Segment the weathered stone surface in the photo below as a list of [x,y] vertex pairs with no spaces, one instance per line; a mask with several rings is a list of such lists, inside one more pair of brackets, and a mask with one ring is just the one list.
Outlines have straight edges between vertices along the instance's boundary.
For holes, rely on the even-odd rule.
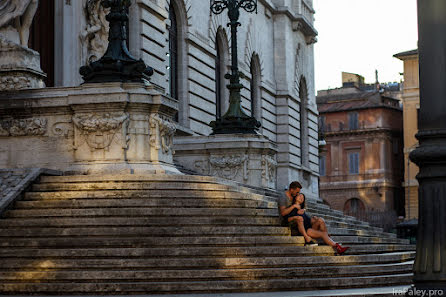
[[242,184],[258,187],[276,189],[277,185],[276,178],[277,163],[276,158],[277,146],[264,137],[259,135],[252,135],[232,134],[230,135],[219,135],[188,137],[177,137],[174,139],[175,149],[175,159],[177,163],[189,170],[196,172],[201,175],[214,176],[238,182]]
[[92,174],[157,174],[161,173],[180,174],[173,164],[173,137],[176,128],[171,118],[177,107],[177,102],[158,93],[153,86],[131,83],[105,83],[92,85],[87,84],[74,88],[30,90],[0,94],[0,167],[6,168],[15,167],[42,167],[59,170]]
[[[290,229],[279,226],[276,200],[278,193],[271,190],[267,196],[258,194],[259,190],[244,188],[237,184],[210,177],[155,175],[152,182],[148,176],[129,176],[128,182],[124,177],[110,176],[43,177],[22,200],[16,202],[13,209],[7,211],[0,220],[0,293],[30,293],[44,294],[77,293],[95,294],[120,292],[124,294],[143,293],[249,292],[253,291],[306,290],[311,288],[301,282],[315,284],[324,289],[350,287],[352,283],[360,287],[402,285],[410,282],[415,250],[408,242],[369,225],[331,210],[327,206],[314,202],[308,204],[307,210],[324,217],[333,240],[352,246],[345,256],[334,256],[334,250],[328,246],[306,247],[302,236],[290,236]],[[333,274],[338,278],[332,282]]]

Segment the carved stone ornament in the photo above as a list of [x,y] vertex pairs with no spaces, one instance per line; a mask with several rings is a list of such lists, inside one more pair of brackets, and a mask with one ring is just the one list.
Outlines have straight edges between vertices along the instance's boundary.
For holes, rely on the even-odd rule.
[[151,146],[158,150],[162,150],[163,154],[167,154],[170,152],[174,153],[172,147],[173,149],[173,138],[176,131],[176,126],[173,121],[165,117],[161,116],[157,114],[152,114],[149,119],[150,129],[150,139],[149,141]]
[[210,175],[228,179],[234,180],[239,172],[242,171],[244,181],[248,179],[248,160],[249,162],[248,156],[244,155],[228,155],[224,156],[218,155],[213,155],[215,156],[210,156],[209,160],[210,168]]
[[38,6],[38,0],[2,0],[0,3],[0,35],[5,39],[13,42],[27,48],[28,46],[29,33],[32,22]]
[[276,173],[277,163],[272,155],[262,155],[262,176],[265,181],[270,182],[275,182],[276,177]]
[[101,4],[101,0],[83,0],[84,5],[83,6],[86,23],[85,27],[81,34],[80,38],[83,46],[82,47],[83,50],[82,57],[83,64],[87,64],[99,60],[103,56],[107,49],[108,43],[109,26],[106,17],[110,9],[105,9]]
[[41,136],[45,134],[47,130],[47,119],[41,118],[32,118],[30,119],[10,119],[0,120],[0,136]]
[[121,130],[123,142],[123,148],[127,148],[128,139],[127,135],[127,131],[129,119],[129,115],[122,112],[117,112],[115,113],[93,114],[82,114],[73,116],[73,121],[81,136],[81,139],[76,139],[76,143],[75,147],[78,148],[86,141],[89,147],[93,150],[98,150],[103,149],[107,150],[110,146],[116,134]]

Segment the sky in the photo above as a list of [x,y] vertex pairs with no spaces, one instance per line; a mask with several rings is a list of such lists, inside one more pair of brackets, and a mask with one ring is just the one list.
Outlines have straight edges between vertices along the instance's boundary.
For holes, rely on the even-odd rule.
[[416,49],[418,37],[417,22],[417,11],[416,0],[313,0],[313,5],[316,12],[315,17],[315,26],[318,33],[318,41],[315,45],[315,78],[316,90],[341,87],[342,83],[341,76],[341,71],[355,73],[364,76],[366,83],[375,83],[375,69],[378,70],[379,82],[393,82],[402,80],[403,62],[393,57],[395,53]]

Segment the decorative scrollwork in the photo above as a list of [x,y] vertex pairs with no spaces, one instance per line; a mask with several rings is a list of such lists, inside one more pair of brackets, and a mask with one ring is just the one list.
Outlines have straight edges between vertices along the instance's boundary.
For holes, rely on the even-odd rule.
[[224,9],[228,7],[228,1],[226,0],[214,0],[211,5],[211,11],[215,14],[217,15],[222,13],[224,10]]
[[257,1],[255,0],[242,0],[238,3],[238,7],[241,8],[242,8],[246,11],[250,13],[256,11],[257,9]]

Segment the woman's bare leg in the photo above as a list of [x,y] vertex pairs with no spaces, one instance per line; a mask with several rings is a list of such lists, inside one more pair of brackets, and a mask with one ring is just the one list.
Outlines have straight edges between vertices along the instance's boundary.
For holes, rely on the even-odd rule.
[[313,217],[311,222],[312,224],[312,229],[323,232],[327,232],[327,228],[324,219],[316,217]]
[[313,230],[315,229],[311,228],[307,230],[307,234],[313,238],[320,238],[328,245],[332,246],[332,247],[336,246],[336,243],[329,237],[327,232],[322,232],[318,230]]
[[290,222],[295,221],[297,224],[299,232],[304,236],[306,242],[308,242],[312,240],[312,239],[307,233],[305,230],[303,221],[303,217],[299,216],[295,216],[297,217],[292,217],[287,220]]

